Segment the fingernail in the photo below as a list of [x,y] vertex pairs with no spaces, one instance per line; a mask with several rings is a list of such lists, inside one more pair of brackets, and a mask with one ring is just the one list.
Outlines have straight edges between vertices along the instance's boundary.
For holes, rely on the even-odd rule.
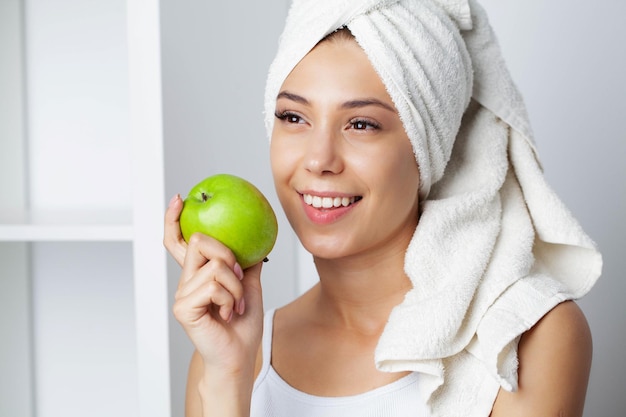
[[245,311],[245,301],[243,297],[239,302],[238,305],[237,310],[239,314],[239,315],[243,315]]
[[234,267],[234,272],[239,279],[240,280],[242,280],[244,278],[244,274],[242,269],[238,262],[236,263]]
[[228,323],[230,323],[233,317],[233,315],[234,311],[232,310],[231,310],[228,317],[226,321]]

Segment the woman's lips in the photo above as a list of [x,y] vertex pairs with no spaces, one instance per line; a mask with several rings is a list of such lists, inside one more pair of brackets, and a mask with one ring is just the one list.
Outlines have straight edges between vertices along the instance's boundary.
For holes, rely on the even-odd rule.
[[321,225],[333,223],[353,209],[362,198],[361,196],[344,196],[320,195],[309,193],[302,193],[302,199],[305,213],[311,222]]

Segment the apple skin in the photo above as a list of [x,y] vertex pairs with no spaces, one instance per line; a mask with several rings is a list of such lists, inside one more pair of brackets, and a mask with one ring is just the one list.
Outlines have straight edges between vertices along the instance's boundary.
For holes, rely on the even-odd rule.
[[191,235],[197,232],[203,233],[216,239],[229,248],[234,254],[243,270],[264,260],[271,251],[277,238],[278,226],[275,214],[271,206],[265,197],[253,184],[242,178],[228,174],[216,174],[201,181],[192,188],[184,202],[183,208],[180,216],[180,227],[184,239],[188,242]]

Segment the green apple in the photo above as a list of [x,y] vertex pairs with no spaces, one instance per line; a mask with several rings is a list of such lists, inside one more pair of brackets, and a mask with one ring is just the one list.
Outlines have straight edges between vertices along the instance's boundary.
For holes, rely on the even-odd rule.
[[184,201],[184,205],[180,216],[180,227],[184,239],[188,242],[191,235],[196,232],[200,232],[216,239],[229,248],[234,254],[241,267],[245,269],[265,259],[272,249],[276,241],[278,229],[277,221],[274,211],[264,195],[252,184],[246,180],[230,174],[217,174],[204,179],[191,189],[188,196]]

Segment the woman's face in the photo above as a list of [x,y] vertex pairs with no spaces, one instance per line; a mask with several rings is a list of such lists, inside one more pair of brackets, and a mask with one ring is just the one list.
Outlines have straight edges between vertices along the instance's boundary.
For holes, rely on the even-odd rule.
[[363,51],[354,40],[340,39],[319,43],[294,69],[284,82],[277,98],[276,115],[271,144],[271,162],[277,193],[288,219],[305,248],[316,257],[332,259],[361,255],[383,254],[392,247],[405,251],[417,224],[419,173],[412,148],[396,109],[383,84]]

